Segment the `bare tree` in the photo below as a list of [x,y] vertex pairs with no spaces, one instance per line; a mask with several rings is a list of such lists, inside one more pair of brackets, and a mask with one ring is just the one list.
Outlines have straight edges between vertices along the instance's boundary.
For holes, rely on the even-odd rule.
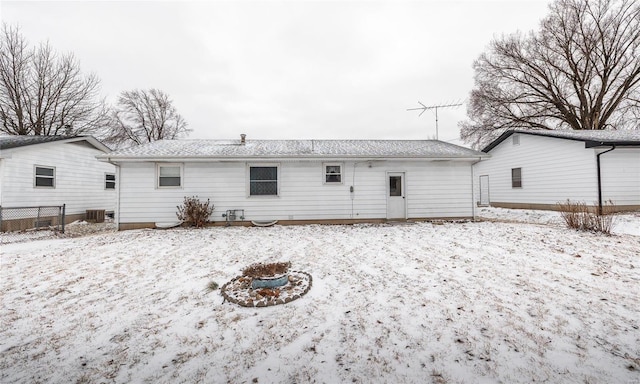
[[59,55],[55,53],[48,43],[42,44],[35,48],[30,48],[18,28],[3,24],[0,34],[0,132],[12,135],[64,135],[92,134],[104,126],[108,114],[104,101],[98,99],[100,80],[93,74],[83,76],[79,67],[79,63],[72,54]]
[[185,136],[191,131],[187,129],[187,123],[177,111],[168,95],[159,89],[123,91],[120,95],[113,113],[113,121],[109,136],[105,138],[105,142],[119,146],[130,144],[137,145],[164,139],[173,139]]
[[477,148],[508,129],[521,128],[550,130],[556,129],[593,130],[638,128],[637,117],[640,110],[640,2],[633,0],[556,0],[550,7],[550,14],[542,21],[539,31],[526,34],[517,33],[492,41],[488,52],[483,54],[474,62],[475,86],[471,93],[467,110],[468,120],[460,123],[462,138]]

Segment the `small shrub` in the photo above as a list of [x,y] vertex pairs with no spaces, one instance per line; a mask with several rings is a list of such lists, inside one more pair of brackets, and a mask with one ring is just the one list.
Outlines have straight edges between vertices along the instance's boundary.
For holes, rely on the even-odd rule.
[[565,203],[557,203],[561,216],[569,228],[577,229],[582,230],[587,216],[588,216],[588,208],[584,202],[571,202],[568,198]]
[[210,291],[214,291],[218,289],[219,285],[214,281],[210,281],[207,285],[207,290]]
[[612,229],[615,209],[614,203],[610,200],[605,203],[602,208],[602,213],[598,212],[597,204],[593,207],[589,207],[583,202],[573,202],[568,200],[564,203],[557,203],[561,216],[568,227],[580,230],[610,234]]
[[243,276],[251,277],[254,278],[267,277],[279,275],[286,273],[289,269],[292,263],[289,262],[278,262],[274,263],[259,263],[253,264],[247,267],[243,271]]
[[197,228],[203,227],[207,223],[208,219],[212,213],[214,208],[213,204],[210,204],[210,200],[208,198],[205,203],[200,201],[196,195],[192,197],[184,197],[184,201],[182,205],[177,207],[178,209],[177,216],[179,220]]

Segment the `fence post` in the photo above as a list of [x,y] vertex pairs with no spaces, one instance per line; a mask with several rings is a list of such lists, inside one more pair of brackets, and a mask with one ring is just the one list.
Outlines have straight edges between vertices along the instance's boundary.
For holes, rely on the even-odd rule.
[[64,235],[65,229],[65,210],[66,204],[63,204],[61,208],[62,208],[61,214],[62,218],[62,229],[61,231]]

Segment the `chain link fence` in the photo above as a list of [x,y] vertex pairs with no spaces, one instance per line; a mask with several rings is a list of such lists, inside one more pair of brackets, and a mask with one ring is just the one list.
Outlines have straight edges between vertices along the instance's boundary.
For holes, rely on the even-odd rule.
[[49,236],[53,233],[64,233],[65,229],[65,205],[59,206],[16,207],[0,207],[0,243],[4,243],[28,240]]

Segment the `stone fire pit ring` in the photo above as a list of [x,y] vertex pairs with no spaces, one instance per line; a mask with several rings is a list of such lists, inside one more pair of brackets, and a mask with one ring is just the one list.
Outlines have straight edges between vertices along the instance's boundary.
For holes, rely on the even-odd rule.
[[245,307],[264,307],[285,304],[295,300],[305,295],[310,289],[312,285],[312,276],[306,272],[300,271],[287,271],[287,280],[282,286],[274,287],[269,287],[253,289],[252,284],[253,278],[241,275],[234,278],[222,286],[221,293],[225,300],[239,305]]

